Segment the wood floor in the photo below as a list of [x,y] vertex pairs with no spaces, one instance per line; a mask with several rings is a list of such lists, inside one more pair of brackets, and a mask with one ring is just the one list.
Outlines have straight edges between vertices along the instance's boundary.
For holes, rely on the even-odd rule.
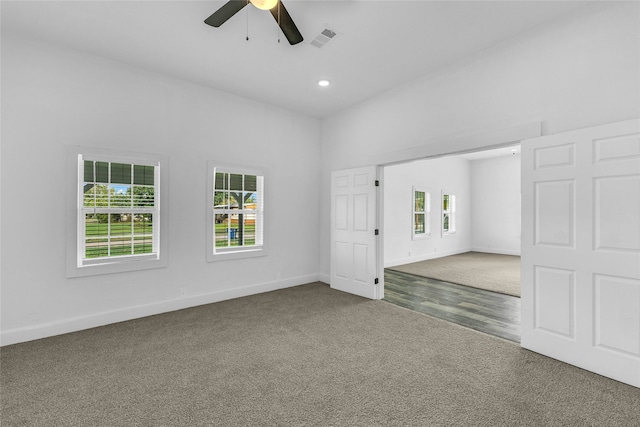
[[440,281],[386,269],[385,274],[384,300],[403,307],[442,319],[514,342],[520,342],[520,298],[465,286]]

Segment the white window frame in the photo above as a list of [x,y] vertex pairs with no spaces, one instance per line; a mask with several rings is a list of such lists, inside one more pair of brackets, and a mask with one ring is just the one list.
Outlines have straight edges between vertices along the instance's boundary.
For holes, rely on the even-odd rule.
[[[422,187],[414,186],[412,189],[412,205],[411,230],[412,240],[417,240],[429,238],[431,235],[431,214],[430,191]],[[416,233],[415,224],[415,215],[424,215],[424,224],[425,228],[424,233]],[[425,196],[425,202],[424,211],[416,211],[416,192],[422,192]]]
[[[210,262],[234,259],[239,259],[266,256],[267,252],[266,220],[265,207],[266,191],[265,182],[268,182],[267,170],[263,168],[247,166],[232,165],[209,161],[207,177],[207,261]],[[227,214],[256,214],[256,237],[259,241],[253,246],[239,246],[220,248],[215,246],[215,222],[214,204],[215,176],[216,172],[247,175],[254,175],[258,177],[257,205],[255,210],[229,209]],[[216,212],[221,214],[222,210],[215,210]]]
[[[92,147],[67,146],[67,277],[71,278],[166,267],[167,263],[168,181],[168,159],[165,155],[132,152]],[[85,259],[85,214],[87,210],[84,206],[84,160],[90,160],[119,163],[155,166],[154,200],[153,217],[153,248],[151,254],[137,254]],[[122,209],[110,208],[115,212]]]
[[[441,195],[440,204],[442,214],[441,215],[441,226],[442,236],[455,235],[457,229],[456,226],[456,195],[450,192],[442,191]],[[449,226],[448,230],[444,230],[444,220],[445,214],[449,214]],[[449,196],[449,203],[447,211],[444,208],[444,197],[445,195]]]

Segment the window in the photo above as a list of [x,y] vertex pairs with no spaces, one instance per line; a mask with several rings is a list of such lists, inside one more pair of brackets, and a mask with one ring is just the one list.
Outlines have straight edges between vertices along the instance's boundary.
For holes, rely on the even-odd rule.
[[214,261],[225,259],[241,258],[265,255],[264,246],[264,173],[260,170],[248,168],[219,166],[209,163],[209,198],[210,202],[208,206],[209,229],[208,238],[208,261]]
[[166,163],[156,156],[74,147],[71,157],[75,166],[75,179],[73,185],[75,197],[74,234],[68,250],[68,273],[69,277],[160,267],[166,265],[166,257],[161,257],[163,250],[161,243],[161,171],[166,172]]
[[412,239],[415,240],[428,237],[430,234],[430,193],[417,187],[413,187],[413,216]]
[[455,233],[456,229],[456,218],[455,214],[456,210],[455,195],[443,193],[442,196],[442,231],[443,235]]

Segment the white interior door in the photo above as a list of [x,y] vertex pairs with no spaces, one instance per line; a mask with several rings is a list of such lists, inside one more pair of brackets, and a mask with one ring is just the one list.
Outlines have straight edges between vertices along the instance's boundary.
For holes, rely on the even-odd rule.
[[377,205],[378,188],[376,184],[378,167],[369,167],[332,172],[331,189],[331,266],[330,279],[332,288],[373,299],[383,298],[383,277],[378,277],[378,244]]
[[631,120],[567,133],[524,140],[522,146],[522,294],[521,345],[526,348],[640,388],[640,120]]

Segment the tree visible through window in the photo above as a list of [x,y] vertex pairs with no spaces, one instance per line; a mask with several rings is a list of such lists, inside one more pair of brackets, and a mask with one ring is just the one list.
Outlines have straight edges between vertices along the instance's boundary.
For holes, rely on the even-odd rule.
[[413,222],[412,235],[413,239],[417,239],[425,237],[430,234],[430,219],[429,215],[430,209],[430,194],[424,190],[414,187],[413,192]]
[[67,173],[67,218],[66,267],[67,277],[80,277],[166,267],[168,261],[166,222],[168,199],[168,160],[167,155],[68,145],[66,149],[68,166]]
[[450,234],[456,232],[455,209],[455,195],[442,193],[442,228],[443,234]]
[[263,175],[241,171],[220,169],[214,167],[212,172],[213,188],[213,204],[212,208],[213,236],[212,255],[241,252],[261,250],[263,243]]
[[157,218],[155,166],[90,160],[83,160],[82,201],[82,228],[83,234],[81,241],[82,260],[84,260],[157,253],[155,222]]

